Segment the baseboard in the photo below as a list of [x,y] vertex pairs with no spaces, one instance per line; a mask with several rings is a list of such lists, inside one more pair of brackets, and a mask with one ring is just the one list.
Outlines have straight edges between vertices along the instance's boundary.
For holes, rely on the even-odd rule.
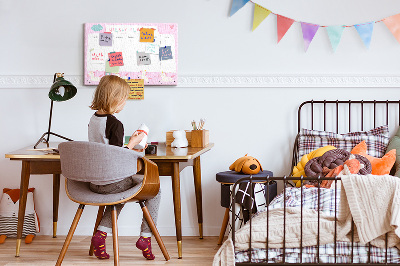
[[[118,234],[121,236],[137,236],[140,232],[140,228],[133,228],[129,226],[118,226]],[[221,228],[218,226],[208,226],[203,228],[203,236],[219,236],[220,230]],[[91,235],[93,231],[93,226],[78,225],[74,234],[75,235]],[[176,232],[175,227],[157,227],[158,230],[161,236],[175,236]],[[182,236],[198,236],[199,234],[198,227],[182,227]],[[41,231],[38,235],[53,235],[53,230],[52,226],[41,226]],[[69,231],[69,227],[65,227],[59,226],[57,229],[57,235],[67,235],[68,231]]]

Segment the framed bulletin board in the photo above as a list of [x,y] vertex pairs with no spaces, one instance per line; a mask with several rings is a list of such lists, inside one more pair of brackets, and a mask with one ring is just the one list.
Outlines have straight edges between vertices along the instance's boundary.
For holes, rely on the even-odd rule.
[[107,75],[117,75],[125,79],[144,79],[144,85],[177,85],[178,43],[178,24],[170,23],[85,23],[84,76],[84,85],[97,85],[102,76]]

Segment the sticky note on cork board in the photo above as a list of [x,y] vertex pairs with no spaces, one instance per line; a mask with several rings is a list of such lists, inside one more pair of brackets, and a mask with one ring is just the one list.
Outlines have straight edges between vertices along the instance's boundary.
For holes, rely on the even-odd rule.
[[130,88],[129,96],[128,99],[137,100],[143,100],[144,98],[144,79],[126,79],[125,81],[129,84]]

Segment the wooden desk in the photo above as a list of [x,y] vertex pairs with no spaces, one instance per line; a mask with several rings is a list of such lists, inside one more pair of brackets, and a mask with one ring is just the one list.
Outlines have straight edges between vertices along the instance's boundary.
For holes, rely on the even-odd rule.
[[[171,176],[172,181],[175,221],[178,250],[178,257],[182,259],[182,239],[181,216],[180,181],[180,171],[187,166],[193,166],[193,171],[196,201],[199,227],[199,232],[200,238],[203,238],[202,194],[201,183],[201,177],[200,156],[211,149],[214,145],[212,143],[205,147],[201,148],[192,148],[192,147],[177,149],[166,146],[165,143],[159,143],[156,155],[146,155],[147,158],[155,162],[158,166],[160,176]],[[53,237],[56,237],[58,214],[61,169],[60,156],[55,154],[47,154],[42,151],[32,151],[27,149],[33,149],[33,146],[29,146],[22,149],[6,154],[5,157],[14,160],[18,160],[22,162],[20,190],[20,201],[18,217],[16,257],[19,257],[22,237],[22,233],[30,175],[37,174],[53,174]],[[58,143],[53,143],[52,147],[56,147]]]

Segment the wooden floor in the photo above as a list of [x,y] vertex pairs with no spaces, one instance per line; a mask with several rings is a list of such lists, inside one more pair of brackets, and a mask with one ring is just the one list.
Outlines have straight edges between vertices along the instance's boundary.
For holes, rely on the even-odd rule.
[[[162,264],[171,265],[212,265],[213,258],[219,247],[217,244],[218,237],[205,237],[202,240],[197,237],[183,237],[182,245],[183,251],[183,258],[178,260],[176,237],[162,237],[165,245],[172,260],[166,262],[154,238],[152,238],[152,248],[156,258],[154,261],[148,261],[142,256],[141,251],[135,247],[135,243],[138,237],[131,237],[124,236],[119,237],[120,247],[120,265],[158,265]],[[7,238],[4,244],[0,244],[0,266],[21,265],[54,265],[64,242],[66,236],[59,236],[55,239],[50,236],[36,236],[31,244],[26,244],[22,241],[20,252],[20,257],[15,257],[16,238]],[[107,251],[110,255],[110,260],[100,260],[95,257],[89,257],[88,252],[90,241],[90,237],[86,236],[74,236],[66,254],[62,265],[113,265],[112,244],[112,237],[108,237],[106,243]]]

